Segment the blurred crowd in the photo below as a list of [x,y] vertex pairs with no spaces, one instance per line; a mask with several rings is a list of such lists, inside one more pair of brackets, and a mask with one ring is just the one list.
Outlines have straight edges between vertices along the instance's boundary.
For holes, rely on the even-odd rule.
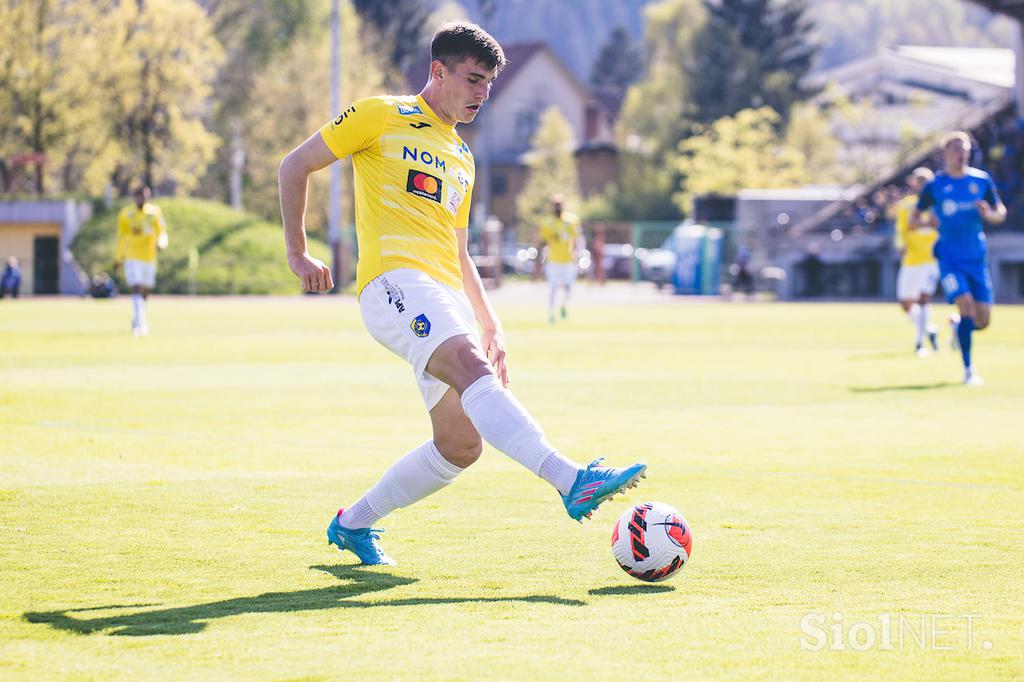
[[[1008,227],[1019,229],[1024,225],[1024,200],[1021,196],[1024,183],[1024,122],[1019,122],[1013,113],[993,119],[980,129],[973,131],[974,141],[970,165],[990,173],[1009,212]],[[898,202],[909,192],[901,177],[899,182],[888,184],[846,206],[837,218],[831,221],[829,225],[854,230],[893,232]],[[938,172],[943,166],[941,149],[922,164]]]

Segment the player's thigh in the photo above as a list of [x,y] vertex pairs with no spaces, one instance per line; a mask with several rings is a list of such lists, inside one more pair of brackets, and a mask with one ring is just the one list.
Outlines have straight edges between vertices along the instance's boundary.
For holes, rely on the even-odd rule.
[[976,300],[975,305],[975,329],[978,330],[984,329],[989,325],[991,321],[992,305],[989,303],[984,303]]
[[490,366],[482,349],[473,336],[463,335],[449,338],[439,345],[431,355],[426,365],[426,372],[452,387],[460,394],[474,382],[491,371]]
[[966,317],[975,318],[976,312],[976,308],[975,301],[972,295],[968,292],[960,295],[952,302],[958,306],[958,311],[961,317]]
[[431,363],[438,354],[438,349],[450,346],[457,338],[460,349],[464,344],[478,344],[472,308],[464,294],[443,286],[419,271],[401,269],[387,272],[368,283],[360,294],[360,307],[365,327],[375,339],[391,351],[407,360],[412,366],[427,408],[431,409],[438,403],[446,389],[442,384],[455,385],[448,382],[448,376],[434,373],[440,362]]
[[459,395],[454,389],[449,389],[438,403],[430,411],[434,443],[444,458],[457,466],[464,468],[477,460],[482,452],[482,438],[464,411]]
[[985,263],[979,263],[972,267],[966,270],[966,274],[971,293],[976,303],[991,306],[994,302],[994,293],[990,270]]

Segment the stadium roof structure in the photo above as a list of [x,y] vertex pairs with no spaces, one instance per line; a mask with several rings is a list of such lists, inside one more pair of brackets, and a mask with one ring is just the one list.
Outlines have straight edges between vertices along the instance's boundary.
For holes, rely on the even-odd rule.
[[1024,0],[971,0],[976,4],[984,7],[994,12],[1008,16],[1019,22],[1024,23]]

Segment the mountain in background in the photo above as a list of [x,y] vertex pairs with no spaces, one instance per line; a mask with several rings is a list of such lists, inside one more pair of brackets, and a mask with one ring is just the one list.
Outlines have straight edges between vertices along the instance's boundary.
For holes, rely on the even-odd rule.
[[[878,49],[902,44],[915,45],[1011,48],[1015,26],[1012,20],[992,13],[967,0],[812,0],[810,9],[822,47],[817,68],[828,68],[876,53]],[[638,44],[642,41],[644,22],[643,8],[660,0],[493,0],[483,3],[478,0],[424,0],[424,5],[433,10],[446,6],[449,13],[459,5],[469,18],[483,25],[502,43],[545,40],[581,81],[588,83],[594,60],[616,26],[623,26]],[[480,4],[490,4],[495,8],[489,21],[484,21]]]
[[[593,63],[599,51],[617,26],[623,26],[638,45],[642,41],[644,20],[643,8],[653,0],[618,0],[611,2],[604,0],[494,0],[491,4],[496,7],[490,20],[485,22],[478,0],[464,0],[459,3],[471,20],[481,24],[503,44],[544,40],[583,83],[588,83]],[[443,0],[427,0],[423,3],[433,10],[447,3]]]

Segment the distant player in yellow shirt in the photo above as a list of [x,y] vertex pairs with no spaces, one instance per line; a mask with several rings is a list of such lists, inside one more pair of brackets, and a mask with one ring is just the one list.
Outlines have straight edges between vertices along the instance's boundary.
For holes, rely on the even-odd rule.
[[467,229],[475,171],[472,153],[455,131],[456,124],[474,121],[506,59],[499,44],[481,28],[468,22],[444,25],[432,38],[428,82],[418,96],[384,96],[359,99],[285,157],[280,166],[280,195],[288,261],[306,291],[325,291],[333,288],[331,269],[308,253],[304,221],[308,176],[350,154],[353,162],[358,247],[357,286],[363,322],[375,340],[410,362],[433,427],[432,438],[401,457],[363,497],[334,515],[327,529],[328,542],[356,554],[364,564],[394,564],[381,548],[374,524],[396,508],[408,506],[443,488],[482,454],[482,438],[556,488],[570,517],[580,521],[613,495],[636,483],[647,467],[640,463],[624,468],[601,467],[598,460],[584,467],[566,458],[546,441],[542,429],[507,389],[508,372],[501,324],[490,304],[468,249]]
[[934,178],[932,171],[923,167],[915,169],[907,179],[908,194],[897,204],[895,246],[903,253],[897,280],[897,295],[901,306],[914,326],[916,334],[915,347],[918,356],[929,354],[924,342],[926,334],[933,350],[937,350],[936,328],[930,323],[930,300],[939,282],[939,268],[933,252],[939,234],[933,225],[915,228],[911,226],[910,218],[917,205],[919,193],[922,187]]
[[537,248],[538,254],[543,253],[543,247],[547,244],[547,253],[544,268],[549,287],[549,322],[555,322],[556,302],[558,289],[565,289],[560,309],[562,319],[567,318],[567,306],[577,275],[577,253],[581,235],[580,219],[574,214],[565,210],[563,196],[555,194],[551,199],[552,212],[540,223],[540,240]]
[[118,219],[118,234],[114,260],[115,275],[123,264],[125,281],[131,289],[133,310],[132,331],[137,337],[149,334],[146,314],[146,301],[150,292],[155,286],[157,266],[157,250],[166,248],[168,242],[167,229],[161,209],[150,202],[150,187],[143,185],[134,191],[134,205],[125,206],[120,212]]

